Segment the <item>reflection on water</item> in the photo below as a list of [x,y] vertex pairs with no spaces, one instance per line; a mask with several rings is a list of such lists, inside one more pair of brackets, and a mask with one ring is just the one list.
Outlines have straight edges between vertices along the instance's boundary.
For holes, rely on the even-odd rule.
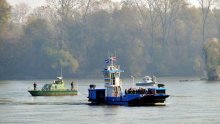
[[[217,88],[220,87],[220,82],[210,82],[195,80],[195,79],[185,82],[179,82],[179,78],[160,78],[159,81],[165,84],[166,89],[167,87],[167,93],[171,95],[167,100],[167,106],[157,106],[139,107],[117,106],[113,106],[101,105],[97,106],[88,104],[87,97],[87,89],[90,83],[95,83],[98,88],[103,88],[103,80],[78,80],[79,96],[67,96],[37,97],[32,97],[27,91],[28,87],[32,87],[32,82],[38,82],[38,87],[42,87],[44,83],[49,83],[53,80],[39,81],[0,81],[0,123],[5,124],[12,124],[16,123],[21,124],[28,123],[34,124],[43,123],[48,124],[52,123],[55,124],[66,123],[64,124],[73,123],[117,123],[121,124],[122,123],[167,123],[167,124],[174,123],[182,124],[191,123],[220,123],[219,114],[220,116],[220,93]],[[123,89],[128,88],[132,86],[132,82],[128,79],[123,79]],[[70,80],[65,82],[70,82]]]

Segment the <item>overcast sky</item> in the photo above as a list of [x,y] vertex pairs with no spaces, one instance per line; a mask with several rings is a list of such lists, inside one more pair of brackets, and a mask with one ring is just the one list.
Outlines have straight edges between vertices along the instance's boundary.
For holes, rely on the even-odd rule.
[[[46,0],[5,0],[9,2],[9,4],[14,5],[19,3],[22,2],[27,4],[33,8],[43,5],[44,5]],[[198,0],[186,0],[194,4],[198,4]],[[119,0],[112,0],[115,1],[121,1]]]
[[11,5],[14,5],[22,2],[27,4],[33,8],[36,7],[43,5],[45,2],[45,0],[7,0],[5,1],[9,1],[7,2]]

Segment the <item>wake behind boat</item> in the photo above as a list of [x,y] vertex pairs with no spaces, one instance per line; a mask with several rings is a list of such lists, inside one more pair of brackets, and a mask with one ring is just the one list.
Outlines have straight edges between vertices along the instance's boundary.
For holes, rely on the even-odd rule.
[[52,83],[48,84],[46,84],[41,88],[43,89],[39,90],[37,89],[37,85],[36,83],[32,84],[34,85],[34,89],[30,90],[27,91],[33,96],[70,96],[77,95],[77,90],[74,82],[71,82],[71,88],[69,89],[65,87],[65,84],[63,80],[63,77],[57,77],[57,80]]
[[141,88],[137,89],[133,88],[125,89],[125,91],[123,94],[122,90],[122,82],[120,78],[120,73],[124,71],[119,68],[121,67],[116,65],[115,66],[114,61],[116,61],[116,57],[109,57],[106,62],[111,63],[102,71],[104,76],[104,84],[105,88],[103,89],[96,89],[96,85],[90,85],[90,87],[88,90],[88,97],[89,101],[93,104],[98,104],[117,105],[122,105],[137,106],[156,105],[165,105],[164,103],[166,98],[170,96],[166,94],[166,90],[163,86],[165,85],[158,85],[158,87],[153,87],[145,89],[146,88]]

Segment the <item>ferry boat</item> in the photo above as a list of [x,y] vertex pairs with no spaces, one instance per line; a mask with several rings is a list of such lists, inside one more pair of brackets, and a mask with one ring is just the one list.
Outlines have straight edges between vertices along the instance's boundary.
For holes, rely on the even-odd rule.
[[166,105],[165,102],[166,98],[170,97],[166,93],[166,89],[165,89],[163,84],[158,85],[158,87],[153,87],[145,89],[146,88],[137,88],[139,89],[132,88],[126,89],[123,93],[122,88],[122,82],[120,78],[120,76],[121,72],[125,72],[119,68],[121,67],[117,65],[115,65],[116,57],[110,57],[105,61],[109,63],[111,63],[102,71],[104,76],[104,84],[105,88],[99,89],[101,88],[96,88],[96,85],[92,84],[91,84],[89,89],[88,90],[88,101],[92,104],[97,104],[118,105],[137,106],[158,105]]
[[141,82],[136,83],[136,86],[156,86],[156,77],[152,76],[153,77],[147,76],[146,75],[143,79],[143,81]]
[[63,80],[63,77],[57,77],[57,81],[56,79],[53,83],[47,84],[44,85],[41,90],[39,90],[37,89],[37,85],[36,83],[32,84],[34,85],[34,88],[32,90],[28,90],[29,93],[33,96],[72,96],[77,95],[77,89],[74,82],[71,82],[71,87],[70,89],[66,88],[65,84]]

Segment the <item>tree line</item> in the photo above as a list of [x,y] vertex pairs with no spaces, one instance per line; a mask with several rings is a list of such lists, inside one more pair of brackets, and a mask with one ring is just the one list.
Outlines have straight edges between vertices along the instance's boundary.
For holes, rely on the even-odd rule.
[[204,62],[204,44],[210,39],[214,37],[219,38],[220,34],[220,11],[217,7],[210,9],[206,6],[201,7],[197,7],[185,0],[126,0],[118,2],[113,2],[110,0],[46,0],[46,4],[40,7],[32,8],[23,3],[18,4],[14,6],[9,5],[5,0],[0,0],[0,79],[18,79],[41,78],[53,78],[59,75],[61,67],[63,72],[64,77],[73,78],[100,77],[102,68],[106,65],[104,60],[113,53],[117,55],[117,62],[125,72],[124,76],[128,76],[132,75],[137,76],[151,75],[160,76],[203,76],[207,63]]

